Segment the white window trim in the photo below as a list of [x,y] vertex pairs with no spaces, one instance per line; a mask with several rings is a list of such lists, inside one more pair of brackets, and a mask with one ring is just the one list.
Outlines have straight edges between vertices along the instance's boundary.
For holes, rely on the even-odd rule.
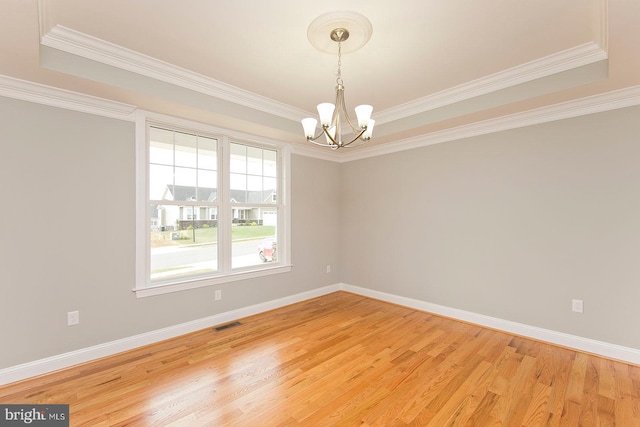
[[[136,240],[135,283],[133,290],[138,298],[215,285],[283,273],[291,271],[291,260],[290,177],[290,146],[281,142],[181,119],[150,112],[138,110],[136,114],[135,140],[136,168],[136,225],[135,236]],[[222,271],[202,277],[193,276],[167,283],[151,283],[149,279],[150,262],[148,249],[150,228],[148,220],[147,179],[148,161],[147,138],[147,125],[150,122],[157,125],[165,125],[208,134],[221,135],[219,141],[224,141],[223,149],[230,141],[249,144],[253,143],[266,148],[278,149],[281,177],[278,188],[280,208],[278,218],[278,241],[283,243],[279,246],[278,263],[273,266],[255,266],[242,269]],[[222,197],[228,196],[227,182],[228,178],[224,172],[229,170],[229,164],[223,165],[219,184]],[[226,251],[219,251],[218,265],[230,265],[230,253]],[[231,211],[227,212],[223,209],[218,209],[218,223],[230,222]],[[230,241],[230,230],[219,226],[219,232],[226,235],[218,237],[224,241]],[[223,151],[222,161],[228,163],[228,156]]]

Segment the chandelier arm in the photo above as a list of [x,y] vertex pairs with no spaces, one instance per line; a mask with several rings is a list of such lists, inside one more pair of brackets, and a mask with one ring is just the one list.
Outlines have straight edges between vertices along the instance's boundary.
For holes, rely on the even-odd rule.
[[334,133],[335,137],[330,135],[328,131],[325,128],[325,132],[334,144],[338,147],[342,145],[341,142],[341,106],[343,103],[343,99],[344,87],[341,83],[337,83],[336,90],[336,95],[334,104],[335,106],[330,127],[335,129]]
[[[350,141],[341,145],[339,145],[335,138],[331,136],[327,129],[323,128],[323,131],[319,133],[316,137],[312,138],[308,138],[307,141],[313,144],[324,147],[329,147],[335,149],[340,148],[344,148],[348,147],[359,139],[366,130],[367,129],[363,129]],[[332,144],[326,143],[320,143],[315,141],[322,135],[327,136],[332,142]]]
[[347,147],[358,140],[363,135],[366,130],[366,128],[365,128],[361,130],[360,131],[352,140],[347,143],[342,145],[341,147]]
[[336,127],[336,137],[333,137],[328,130],[328,128],[324,127],[323,128],[324,134],[331,140],[333,144],[327,144],[325,145],[341,146],[341,144],[336,139],[337,136],[338,138],[338,130]]
[[307,141],[315,145],[317,145],[323,147],[329,147],[331,148],[336,147],[337,149],[337,145],[334,145],[326,143],[322,143],[316,142],[313,140],[309,139]]
[[[318,138],[324,134],[323,130],[322,132],[321,130],[317,135],[311,138],[312,137],[307,138],[307,139],[309,142],[313,142],[318,139]],[[325,145],[323,144],[317,144],[320,145]]]
[[336,118],[339,113],[340,105],[340,98],[341,100],[340,94],[341,94],[343,90],[343,86],[339,84],[337,84],[335,88],[334,108],[332,116],[332,124],[335,122]]
[[360,133],[360,136],[363,132],[362,129],[358,127],[353,124],[351,119],[348,114],[345,114],[347,122],[348,123],[350,127],[352,132],[354,135]]
[[355,126],[354,125],[351,118],[348,113],[344,97],[344,87],[343,87],[341,92],[341,96],[339,97],[340,107],[345,117],[347,122],[351,129],[354,135],[360,132],[360,128]]

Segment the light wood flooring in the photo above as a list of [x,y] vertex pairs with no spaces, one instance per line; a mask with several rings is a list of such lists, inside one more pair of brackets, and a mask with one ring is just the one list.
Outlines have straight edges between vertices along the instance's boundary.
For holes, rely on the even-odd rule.
[[219,331],[208,329],[30,380],[0,387],[0,403],[69,403],[71,426],[356,426],[360,425],[395,426],[413,425],[426,426],[640,426],[640,367],[577,352],[343,292],[339,292],[240,320],[242,325]]

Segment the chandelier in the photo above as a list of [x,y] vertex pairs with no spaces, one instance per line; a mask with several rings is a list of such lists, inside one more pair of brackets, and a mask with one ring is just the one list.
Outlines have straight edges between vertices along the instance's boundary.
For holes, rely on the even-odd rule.
[[[350,34],[346,28],[335,28],[330,33],[330,38],[338,44],[338,63],[336,82],[336,94],[334,104],[328,103],[322,103],[317,106],[320,121],[321,129],[316,135],[316,130],[318,121],[314,118],[306,118],[301,121],[307,141],[319,146],[328,147],[334,150],[349,146],[359,140],[363,143],[371,139],[373,128],[376,121],[371,119],[371,114],[373,109],[372,105],[359,105],[355,109],[357,123],[355,124],[347,112],[344,96],[344,85],[341,75],[341,65],[342,43],[348,39]],[[352,133],[347,139],[343,140],[342,125],[348,125]],[[326,142],[315,142],[324,134]]]

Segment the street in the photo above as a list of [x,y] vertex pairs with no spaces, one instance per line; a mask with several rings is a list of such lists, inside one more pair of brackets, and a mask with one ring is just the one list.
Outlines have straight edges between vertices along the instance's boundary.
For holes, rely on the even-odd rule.
[[[217,244],[207,244],[199,245],[187,245],[175,247],[152,248],[151,263],[152,278],[157,278],[171,276],[181,273],[217,269]],[[258,255],[258,245],[261,239],[253,239],[238,241],[232,243],[232,250],[233,258],[232,263],[233,268],[243,267],[253,265],[258,265],[263,263]]]

